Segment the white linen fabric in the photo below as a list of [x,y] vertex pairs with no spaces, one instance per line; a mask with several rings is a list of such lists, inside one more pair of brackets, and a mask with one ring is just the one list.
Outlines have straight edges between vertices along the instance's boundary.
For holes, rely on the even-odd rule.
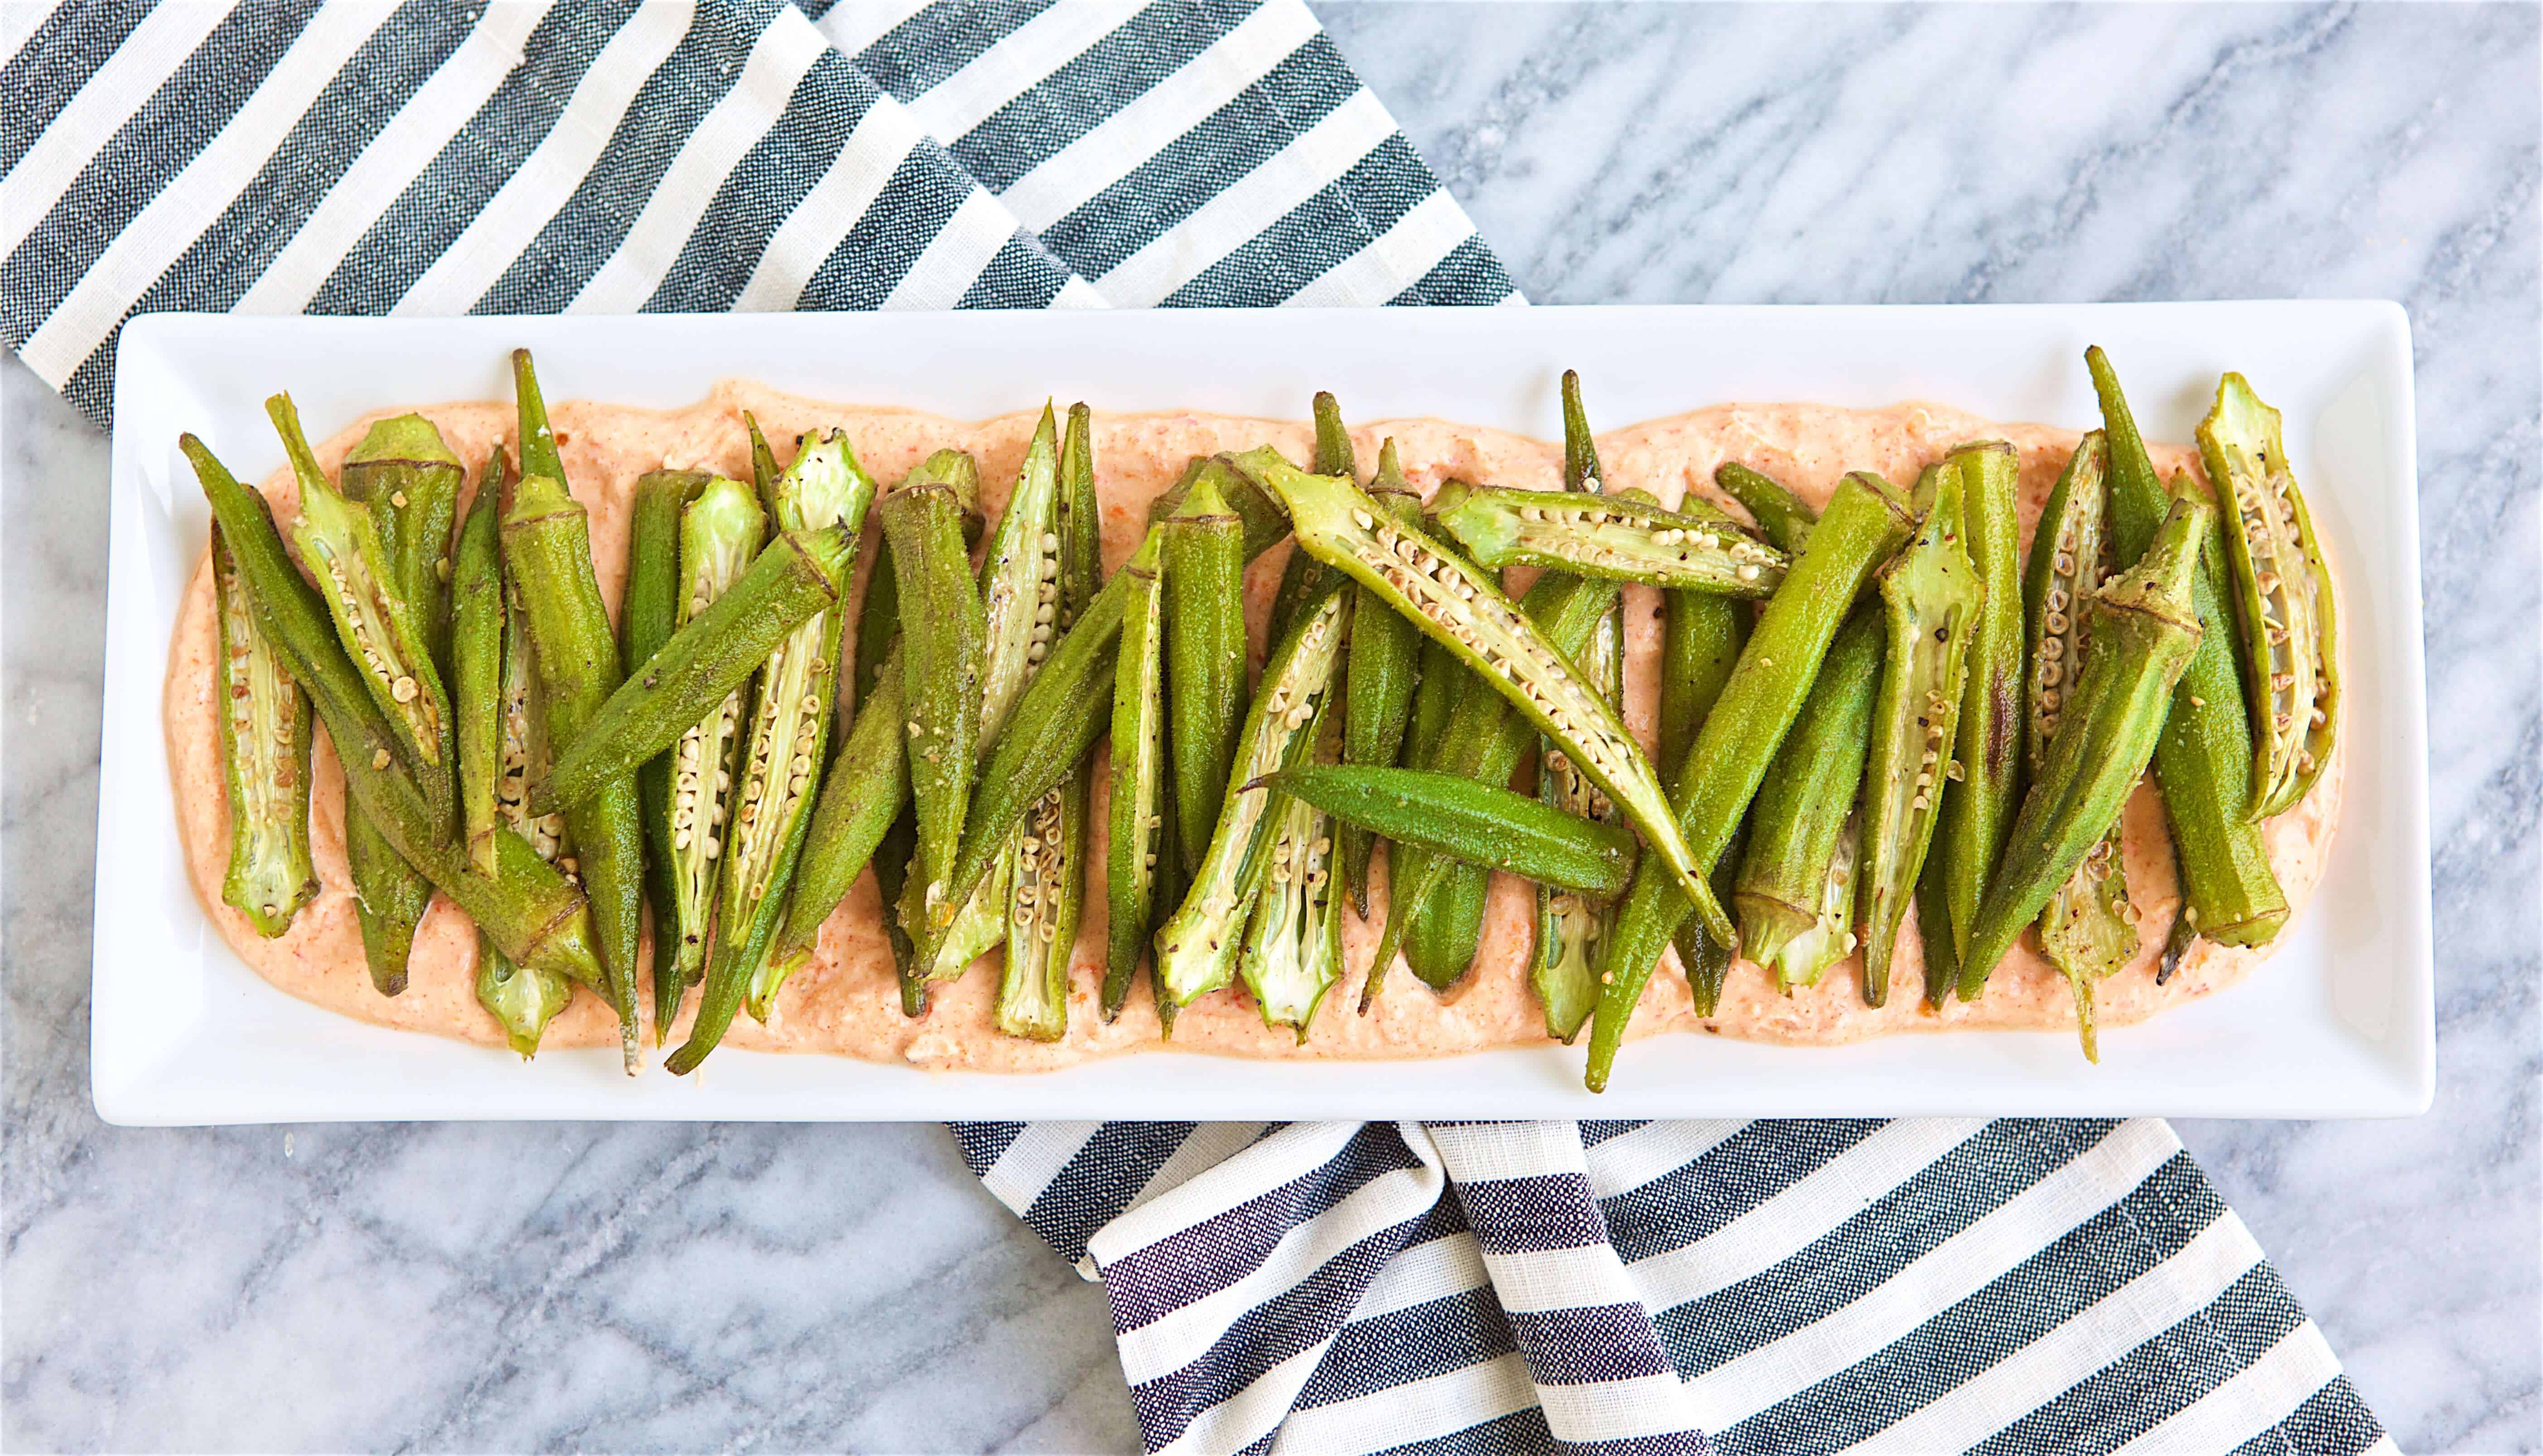
[[[116,330],[135,311],[408,313],[1515,302],[1510,279],[1298,0],[996,0],[931,7],[890,0],[803,8],[773,0],[628,3],[20,0],[0,27],[0,332],[33,369],[104,423]],[[953,1131],[985,1187],[1107,1289],[1144,1437],[1155,1451],[2370,1451],[2390,1443],[2249,1236],[2159,1121],[1431,1124],[968,1123]]]

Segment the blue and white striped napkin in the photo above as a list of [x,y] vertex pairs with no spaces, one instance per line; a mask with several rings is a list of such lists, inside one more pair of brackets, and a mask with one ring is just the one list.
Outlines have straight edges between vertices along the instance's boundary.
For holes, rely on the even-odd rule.
[[[33,369],[103,423],[119,322],[136,310],[373,313],[1506,302],[1515,295],[1499,263],[1297,0],[993,0],[948,7],[876,0],[806,10],[774,0],[603,4],[18,0],[0,15],[0,331]],[[1216,1451],[2370,1451],[2390,1443],[2243,1227],[2158,1120],[1500,1124],[964,1123],[954,1134],[987,1188],[1107,1289],[1143,1433],[1152,1450]]]

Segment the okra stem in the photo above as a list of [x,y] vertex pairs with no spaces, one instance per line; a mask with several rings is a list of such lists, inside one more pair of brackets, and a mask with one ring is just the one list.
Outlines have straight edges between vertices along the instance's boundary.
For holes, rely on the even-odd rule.
[[[1841,481],[1803,552],[1761,616],[1732,675],[1678,770],[1671,801],[1691,854],[1708,869],[1723,855],[1806,699],[1829,645],[1874,572],[1905,539],[1915,519],[1885,481],[1858,472]],[[1672,879],[1648,861],[1639,866],[1610,941],[1584,1080],[1590,1091],[1603,1091],[1630,1018],[1658,957],[1688,909]]]
[[1770,543],[1787,554],[1798,555],[1804,548],[1817,516],[1807,503],[1780,483],[1740,462],[1727,461],[1717,467],[1714,478],[1717,485],[1748,510]]

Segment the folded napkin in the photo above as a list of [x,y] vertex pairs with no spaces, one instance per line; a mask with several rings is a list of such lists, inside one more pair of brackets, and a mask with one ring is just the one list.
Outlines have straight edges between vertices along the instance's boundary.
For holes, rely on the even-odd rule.
[[[461,6],[257,2],[16,5],[0,24],[0,330],[30,367],[104,423],[118,324],[136,310],[392,313],[1513,302],[1503,268],[1298,0],[793,6],[779,2]],[[985,1187],[1107,1289],[1144,1437],[1155,1451],[2119,1450],[2352,1452],[2389,1446],[2312,1325],[2162,1122],[1927,1121],[1425,1124],[970,1123],[953,1131]]]

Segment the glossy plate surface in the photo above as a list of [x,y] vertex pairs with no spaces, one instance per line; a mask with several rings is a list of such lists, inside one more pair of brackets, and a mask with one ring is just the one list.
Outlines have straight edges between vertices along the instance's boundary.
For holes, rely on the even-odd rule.
[[[126,326],[118,354],[92,1019],[94,1092],[101,1116],[127,1125],[400,1118],[1494,1117],[1965,1114],[2396,1115],[2427,1109],[2434,1079],[2425,725],[2409,321],[2389,302],[2305,302],[2061,306],[1074,312],[410,320],[153,316]],[[931,1072],[832,1058],[724,1051],[695,1079],[620,1076],[614,1050],[544,1055],[526,1067],[508,1053],[360,1024],[295,1001],[253,976],[211,929],[183,872],[160,724],[168,639],[208,516],[175,439],[191,428],[249,481],[280,463],[261,402],[287,387],[316,431],[382,405],[506,396],[505,350],[531,345],[555,394],[672,407],[736,374],[804,393],[984,419],[1057,396],[1117,410],[1188,409],[1297,418],[1314,389],[1333,389],[1361,420],[1427,414],[1548,435],[1562,367],[1589,370],[1608,427],[1722,401],[1794,399],[1856,406],[1938,399],[2001,421],[2098,421],[2081,352],[2094,342],[2112,349],[2148,438],[2188,441],[2223,368],[2241,369],[2283,414],[2292,462],[2343,575],[2350,766],[2345,816],[2322,885],[2273,960],[2242,985],[2135,1028],[2105,1030],[2100,1067],[2082,1062],[2070,1033],[1913,1035],[1812,1050],[1681,1035],[1632,1044],[1603,1098],[1580,1091],[1579,1048],[1534,1048],[1420,1062],[1286,1064],[1176,1054],[1123,1057],[1040,1077]]]

